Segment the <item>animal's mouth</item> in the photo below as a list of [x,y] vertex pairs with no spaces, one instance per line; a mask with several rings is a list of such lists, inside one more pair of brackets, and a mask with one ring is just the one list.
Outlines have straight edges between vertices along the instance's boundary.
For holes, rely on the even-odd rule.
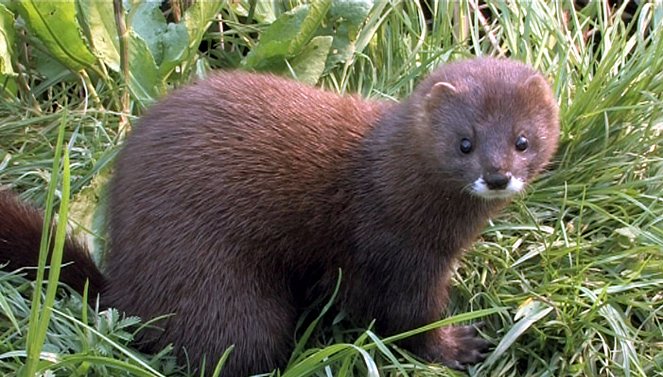
[[509,173],[506,174],[492,175],[485,177],[483,175],[472,183],[470,189],[471,193],[479,197],[490,200],[495,199],[508,199],[520,193],[524,190],[525,186],[524,180],[513,176]]

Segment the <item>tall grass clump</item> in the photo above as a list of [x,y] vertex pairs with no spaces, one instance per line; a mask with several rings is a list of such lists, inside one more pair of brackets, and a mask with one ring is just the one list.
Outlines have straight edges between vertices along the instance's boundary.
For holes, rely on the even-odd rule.
[[[486,361],[467,371],[472,376],[663,376],[663,37],[663,4],[659,2],[611,2],[399,1],[382,2],[358,1],[275,2],[242,0],[230,2],[172,2],[162,5],[146,2],[41,2],[0,2],[0,185],[11,187],[25,199],[59,211],[60,230],[67,216],[75,234],[88,238],[97,256],[104,251],[104,188],[115,154],[140,113],[167,91],[215,68],[271,71],[338,92],[358,92],[363,95],[387,100],[405,98],[421,78],[440,63],[480,55],[508,57],[529,63],[549,77],[561,106],[562,142],[553,163],[529,191],[489,224],[482,236],[457,267],[448,318],[426,328],[461,322],[484,321],[483,334],[496,345]],[[112,309],[88,307],[78,295],[64,288],[54,297],[55,273],[43,284],[26,281],[19,273],[0,272],[0,374],[11,376],[39,373],[46,375],[198,375],[193,366],[177,365],[168,348],[155,355],[140,354],[130,346],[133,335],[152,318],[130,318]],[[308,313],[296,335],[298,343],[283,376],[454,376],[462,373],[421,362],[394,343],[411,332],[383,339],[368,329],[358,328],[326,308]],[[55,259],[50,270],[56,272],[59,264]],[[63,33],[65,26],[80,32]],[[71,198],[63,182],[70,182]]]

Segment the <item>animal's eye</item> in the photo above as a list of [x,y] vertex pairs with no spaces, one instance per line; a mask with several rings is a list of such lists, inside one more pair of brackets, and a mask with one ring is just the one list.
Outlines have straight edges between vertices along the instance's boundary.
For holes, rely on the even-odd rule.
[[471,152],[472,150],[472,143],[469,139],[465,138],[463,138],[460,143],[460,151],[465,154],[467,154]]
[[518,151],[525,151],[528,147],[529,146],[527,138],[521,135],[521,136],[518,137],[515,143],[515,146]]

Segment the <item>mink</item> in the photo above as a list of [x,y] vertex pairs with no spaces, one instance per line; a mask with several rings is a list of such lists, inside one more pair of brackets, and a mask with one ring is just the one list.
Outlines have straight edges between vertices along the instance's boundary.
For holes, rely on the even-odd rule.
[[[63,281],[80,291],[86,276],[105,307],[114,307],[145,319],[171,314],[154,329],[140,332],[139,344],[155,350],[172,343],[178,355],[198,365],[204,357],[209,371],[229,345],[235,347],[224,369],[224,376],[243,376],[284,367],[292,350],[296,323],[304,307],[335,289],[340,269],[342,276],[336,305],[357,322],[367,325],[374,321],[376,332],[385,337],[439,320],[445,311],[453,264],[474,241],[489,218],[509,203],[552,159],[559,137],[558,105],[545,77],[526,65],[509,59],[477,58],[442,65],[421,82],[409,97],[398,103],[343,96],[272,75],[241,72],[219,72],[175,91],[149,109],[137,124],[118,155],[109,189],[109,245],[103,273],[93,265],[84,247],[69,239],[64,259],[75,262],[62,270]],[[402,341],[402,345],[425,360],[463,369],[484,359],[489,345],[472,326],[451,326],[432,330]],[[14,268],[35,263],[41,214],[6,193],[0,197],[0,259]]]

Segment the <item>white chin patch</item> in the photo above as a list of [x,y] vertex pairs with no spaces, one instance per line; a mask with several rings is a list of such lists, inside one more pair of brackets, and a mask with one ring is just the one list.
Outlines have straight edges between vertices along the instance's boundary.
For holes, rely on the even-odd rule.
[[482,177],[480,177],[471,184],[471,193],[479,197],[486,199],[508,199],[523,191],[525,187],[524,181],[515,177],[511,177],[505,189],[490,189]]

